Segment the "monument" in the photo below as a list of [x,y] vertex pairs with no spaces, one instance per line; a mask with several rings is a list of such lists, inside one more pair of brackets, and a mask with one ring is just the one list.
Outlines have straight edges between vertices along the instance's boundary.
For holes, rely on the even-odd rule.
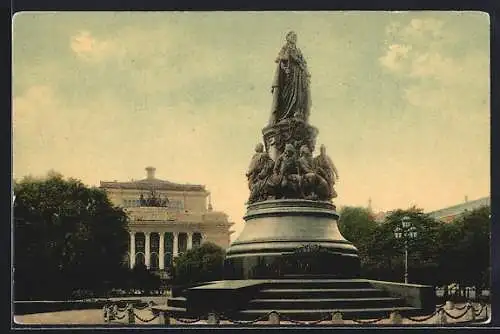
[[311,107],[310,78],[306,62],[297,44],[297,35],[290,31],[286,36],[286,42],[276,58],[277,68],[271,90],[273,97],[273,101],[268,125],[262,131],[264,144],[259,143],[251,160],[247,175],[250,192],[248,210],[244,218],[246,222],[243,230],[239,237],[227,250],[225,266],[227,279],[243,279],[298,276],[334,278],[350,278],[358,276],[360,264],[356,247],[342,236],[337,227],[339,217],[331,200],[337,196],[334,186],[338,176],[338,171],[326,153],[326,147],[322,145],[320,154],[313,158],[318,130],[308,122]]
[[337,226],[339,215],[332,200],[337,197],[335,183],[339,176],[337,169],[327,154],[325,145],[320,145],[319,154],[315,155],[318,129],[309,124],[311,105],[310,76],[306,61],[297,45],[297,34],[289,32],[276,60],[276,71],[271,90],[273,98],[269,121],[262,131],[262,143],[257,144],[246,175],[248,180],[249,196],[244,228],[239,236],[226,251],[223,281],[205,283],[184,289],[168,300],[167,310],[194,316],[203,316],[210,312],[222,313],[233,319],[254,319],[272,311],[297,319],[317,319],[325,313],[341,311],[344,317],[372,318],[396,311],[414,315],[432,313],[435,308],[433,288],[428,286],[373,281],[359,278],[360,264],[357,248],[342,236]]

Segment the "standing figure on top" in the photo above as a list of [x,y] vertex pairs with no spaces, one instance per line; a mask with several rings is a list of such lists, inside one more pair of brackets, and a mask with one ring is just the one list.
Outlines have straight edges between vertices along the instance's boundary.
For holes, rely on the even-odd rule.
[[297,41],[297,34],[291,30],[286,36],[286,43],[282,48],[276,60],[277,66],[271,92],[273,95],[273,102],[269,124],[272,125],[284,120],[294,118],[307,122],[309,116],[311,104],[310,87],[309,88],[310,76],[306,62],[300,50],[296,45]]

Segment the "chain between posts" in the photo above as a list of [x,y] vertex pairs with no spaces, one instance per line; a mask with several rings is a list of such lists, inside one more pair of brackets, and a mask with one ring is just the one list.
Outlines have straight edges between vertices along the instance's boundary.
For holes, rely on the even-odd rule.
[[199,318],[193,319],[187,319],[177,318],[173,317],[173,319],[181,323],[190,324],[192,324],[200,321],[202,319],[198,317]]
[[454,307],[454,309],[459,311],[463,310],[467,308],[467,309],[469,308],[469,304],[466,304],[462,307]]
[[274,312],[269,312],[269,313],[262,316],[256,319],[247,321],[242,321],[234,320],[229,318],[223,314],[220,315],[220,320],[223,320],[228,321],[232,323],[241,325],[252,324],[268,319],[269,315]]
[[306,325],[311,325],[318,324],[328,319],[331,319],[331,315],[329,314],[318,320],[307,322],[309,321],[303,321],[295,320],[291,318],[281,314],[277,313],[279,317],[285,321],[287,321],[291,322],[295,324]]
[[487,310],[487,305],[483,304],[481,304],[481,307],[477,313],[476,312],[476,311],[473,307],[473,311],[475,315],[475,316],[479,316],[483,311],[484,308],[486,307]]
[[354,322],[360,324],[373,324],[388,318],[383,317],[381,318],[368,320],[364,320],[350,319]]
[[471,306],[467,305],[467,307],[466,307],[464,312],[460,315],[456,316],[454,316],[446,311],[447,310],[443,309],[445,315],[451,318],[452,319],[456,320],[461,318],[465,316],[466,315],[468,311]]
[[[303,321],[295,320],[276,311],[272,311],[253,320],[245,321],[234,320],[223,314],[219,314],[219,320],[224,320],[234,324],[243,325],[255,324],[255,323],[269,319],[269,316],[274,313],[280,318],[285,321],[300,325],[313,325],[318,324],[332,318],[334,315],[338,314],[342,315],[342,312],[336,311],[331,314],[325,315],[320,319],[312,321]],[[427,321],[441,312],[446,316],[452,319],[457,320],[467,315],[470,309],[476,317],[482,314],[484,309],[488,310],[488,305],[481,303],[480,305],[480,309],[476,310],[473,304],[468,303],[462,307],[456,309],[465,311],[458,315],[453,315],[447,312],[443,306],[440,307],[430,315],[420,318],[416,318],[408,316],[402,317],[414,322],[422,322]],[[133,316],[142,322],[148,323],[158,318],[160,314],[153,315],[150,319],[144,319],[134,312],[134,308],[132,304],[128,304],[124,309],[121,309],[116,305],[107,305],[103,306],[104,318],[107,323],[111,320],[121,320],[125,318],[127,313],[120,315],[117,314],[127,310],[134,315]],[[180,323],[191,324],[198,322],[203,319],[199,317],[193,319],[186,319],[173,317],[166,312],[163,312],[165,316],[170,317]],[[373,324],[387,318],[383,317],[382,318],[366,320],[356,319],[349,319],[352,321],[359,324]],[[154,305],[149,302],[146,306],[134,307],[139,310],[143,310]]]
[[148,323],[154,320],[159,317],[159,314],[153,315],[153,317],[149,319],[146,320],[146,319],[140,317],[137,313],[133,312],[133,313],[136,318],[142,322]]
[[116,310],[120,312],[123,312],[127,310],[128,309],[128,305],[124,306],[126,307],[120,308],[117,306]]
[[423,322],[428,320],[435,316],[442,308],[443,307],[439,308],[436,311],[430,315],[426,316],[427,317],[417,319],[409,316],[405,317],[411,321],[416,322]]
[[155,304],[153,303],[147,303],[142,306],[136,306],[133,308],[135,308],[139,310],[143,310]]
[[121,320],[125,318],[126,316],[125,312],[124,314],[120,315],[122,316],[115,315],[115,319],[117,320]]

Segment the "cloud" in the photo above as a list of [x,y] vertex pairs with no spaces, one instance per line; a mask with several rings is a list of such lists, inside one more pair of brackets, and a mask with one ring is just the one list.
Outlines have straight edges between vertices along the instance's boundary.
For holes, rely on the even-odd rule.
[[489,94],[489,54],[487,49],[470,51],[465,54],[453,52],[453,43],[461,42],[460,37],[451,30],[447,28],[444,21],[432,18],[412,19],[408,24],[392,23],[386,27],[386,36],[391,43],[386,47],[385,54],[379,58],[380,65],[391,73],[404,85],[404,97],[409,105],[427,110],[438,110],[443,113],[456,113],[456,109],[479,108],[487,108],[485,101]]
[[100,40],[94,37],[91,32],[83,30],[78,32],[76,35],[71,36],[70,41],[70,48],[81,60],[92,62],[97,62],[118,56],[121,52],[120,48],[113,41],[107,40]]
[[379,58],[382,65],[393,71],[397,71],[401,69],[408,56],[409,51],[411,50],[411,46],[404,45],[398,44],[393,44],[388,47],[387,53],[383,56]]

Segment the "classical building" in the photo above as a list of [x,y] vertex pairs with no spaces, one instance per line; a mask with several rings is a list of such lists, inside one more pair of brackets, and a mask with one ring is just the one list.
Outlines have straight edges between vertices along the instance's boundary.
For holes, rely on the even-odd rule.
[[468,211],[471,211],[478,208],[485,206],[490,206],[490,197],[483,197],[475,200],[469,201],[466,195],[464,202],[459,204],[444,208],[434,211],[430,212],[429,215],[434,218],[444,222],[450,222],[462,214]]
[[100,188],[105,190],[112,202],[126,211],[129,217],[128,227],[130,235],[129,250],[127,258],[128,265],[132,268],[139,263],[143,264],[150,269],[162,271],[168,270],[171,266],[173,258],[186,251],[206,241],[212,242],[224,248],[229,246],[231,232],[230,227],[234,224],[228,221],[228,217],[225,213],[214,211],[210,201],[210,194],[203,185],[179,184],[155,178],[155,167],[146,167],[147,177],[141,180],[125,182],[111,181],[100,181]]

